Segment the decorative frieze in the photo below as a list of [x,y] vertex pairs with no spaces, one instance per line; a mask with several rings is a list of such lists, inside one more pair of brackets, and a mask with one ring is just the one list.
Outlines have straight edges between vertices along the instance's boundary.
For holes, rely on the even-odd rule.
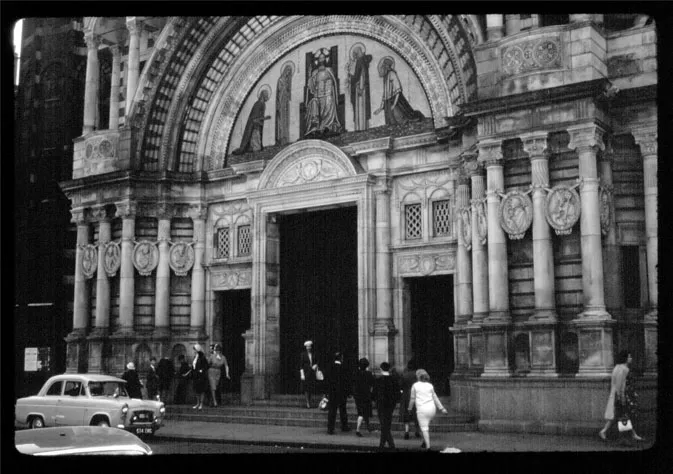
[[455,255],[452,253],[442,253],[440,254],[427,254],[405,255],[398,256],[397,263],[397,267],[399,276],[410,276],[417,275],[427,276],[435,273],[452,272],[455,267]]
[[500,225],[510,238],[516,240],[521,239],[530,226],[533,218],[532,201],[528,195],[518,190],[514,190],[509,192],[503,197],[499,207],[499,211]]
[[102,160],[115,158],[117,155],[119,140],[119,133],[110,133],[105,135],[88,138],[85,142],[85,153],[84,155],[86,160]]
[[211,272],[211,287],[216,290],[241,289],[246,289],[251,288],[252,272],[250,269],[241,269],[237,270]]
[[504,77],[538,71],[561,68],[563,65],[563,44],[559,34],[554,35],[547,35],[531,39],[527,38],[523,40],[504,46],[501,51],[501,69]]
[[545,214],[549,225],[554,228],[557,235],[567,235],[571,233],[572,227],[576,224],[580,217],[581,209],[580,197],[573,187],[565,185],[558,185],[551,189],[546,198]]

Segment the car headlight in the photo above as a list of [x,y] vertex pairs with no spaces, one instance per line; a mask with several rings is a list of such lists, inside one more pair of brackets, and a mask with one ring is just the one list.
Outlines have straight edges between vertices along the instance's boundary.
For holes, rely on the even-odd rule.
[[163,403],[160,405],[160,409],[159,410],[161,414],[165,413],[165,406]]
[[129,409],[128,404],[124,404],[121,409],[122,414],[125,415],[127,414]]

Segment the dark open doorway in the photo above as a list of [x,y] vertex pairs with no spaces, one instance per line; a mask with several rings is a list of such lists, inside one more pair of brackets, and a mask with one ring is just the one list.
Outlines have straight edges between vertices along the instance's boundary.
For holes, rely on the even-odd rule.
[[328,369],[332,353],[338,350],[344,352],[346,365],[351,367],[358,356],[358,299],[357,276],[357,207],[345,207],[336,209],[280,216],[280,384],[282,393],[299,393],[300,378],[299,373],[300,358],[304,340],[312,340],[319,365],[324,369]]
[[437,393],[446,395],[449,391],[448,379],[454,368],[453,351],[453,340],[448,328],[453,325],[454,319],[453,292],[453,277],[448,275],[417,278],[411,278],[407,280],[411,305],[410,323],[411,335],[411,348],[419,368],[423,368],[429,373]]
[[232,380],[228,381],[223,377],[223,388],[225,392],[240,393],[240,380],[245,368],[245,342],[241,334],[250,329],[251,319],[251,290],[231,290],[227,291],[217,292],[219,303],[222,332],[221,340],[223,347],[223,353],[227,359]]

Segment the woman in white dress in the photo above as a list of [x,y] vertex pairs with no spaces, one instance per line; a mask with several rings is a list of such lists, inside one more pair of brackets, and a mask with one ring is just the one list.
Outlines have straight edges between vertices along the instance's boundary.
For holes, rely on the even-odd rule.
[[[606,423],[602,430],[599,431],[599,438],[606,440],[607,431],[614,422],[615,418],[623,416],[625,409],[628,414],[628,407],[629,403],[627,390],[627,377],[629,373],[629,366],[632,361],[632,356],[628,351],[624,350],[619,353],[616,357],[611,379],[611,388],[604,416]],[[631,432],[632,438],[638,441],[643,439],[636,433],[634,428]],[[616,404],[620,410],[616,410]],[[614,412],[619,411],[619,413]]]
[[437,408],[446,415],[447,411],[443,406],[437,396],[431,383],[429,374],[423,369],[417,369],[416,374],[418,381],[412,385],[408,410],[411,411],[416,405],[416,412],[418,421],[423,437],[424,441],[420,448],[430,449],[429,428],[430,421],[435,417]]

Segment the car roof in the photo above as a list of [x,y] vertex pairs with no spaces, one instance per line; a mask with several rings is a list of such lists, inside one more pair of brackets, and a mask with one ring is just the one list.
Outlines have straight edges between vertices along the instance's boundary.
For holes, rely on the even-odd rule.
[[118,382],[125,383],[126,381],[120,378],[114,376],[102,374],[88,374],[68,373],[63,374],[54,376],[49,379],[50,382],[61,380],[76,380],[84,382],[93,381],[114,381]]
[[142,440],[132,433],[118,428],[93,426],[65,426],[36,429],[19,430],[15,432],[15,443],[18,450],[25,454],[36,454],[61,451],[80,450],[87,451],[99,449],[103,450],[114,447],[120,450],[135,449],[139,447],[144,450],[152,451]]

